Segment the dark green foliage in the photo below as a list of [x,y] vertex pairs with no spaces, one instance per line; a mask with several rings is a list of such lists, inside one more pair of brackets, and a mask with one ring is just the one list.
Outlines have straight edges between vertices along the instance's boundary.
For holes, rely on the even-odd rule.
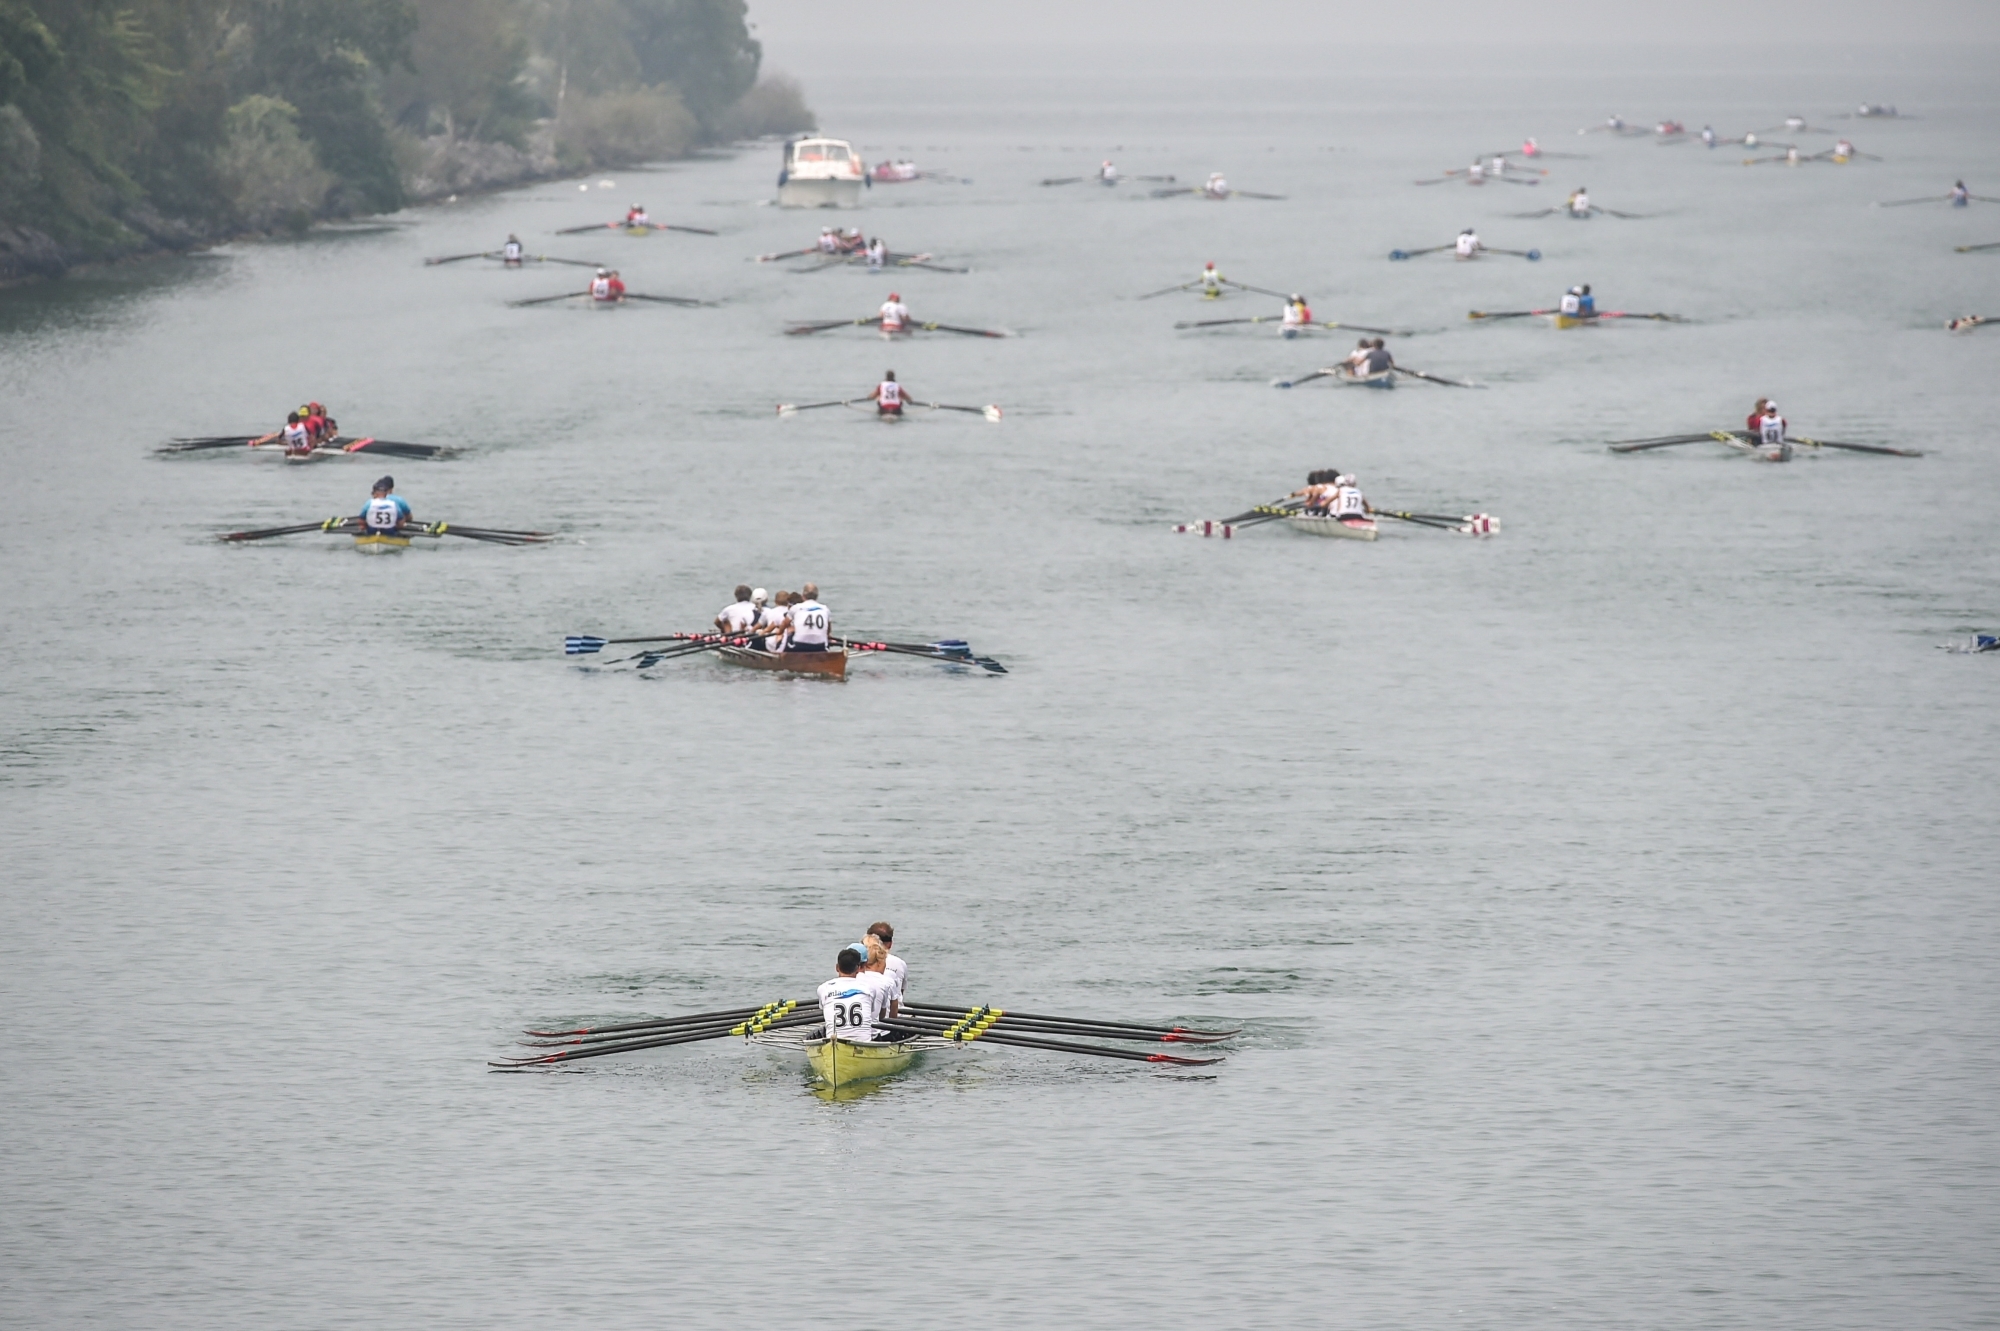
[[680,92],[684,104],[706,128],[755,84],[761,56],[761,45],[748,35],[745,0],[625,0],[632,49],[637,58],[643,83],[672,86]]

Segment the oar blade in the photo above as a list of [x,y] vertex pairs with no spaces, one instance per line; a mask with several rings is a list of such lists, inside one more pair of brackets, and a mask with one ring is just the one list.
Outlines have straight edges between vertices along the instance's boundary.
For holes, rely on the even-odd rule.
[[608,644],[609,640],[594,635],[571,635],[566,637],[564,646],[565,654],[571,655],[594,654],[600,652]]

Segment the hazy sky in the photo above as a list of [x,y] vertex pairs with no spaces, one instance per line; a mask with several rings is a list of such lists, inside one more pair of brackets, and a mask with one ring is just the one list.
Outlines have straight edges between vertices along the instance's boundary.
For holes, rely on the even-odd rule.
[[827,52],[839,48],[844,69],[854,48],[876,45],[902,53],[926,47],[961,49],[971,45],[1046,46],[1059,64],[1078,47],[1226,45],[1286,49],[1455,42],[1495,46],[1653,43],[1742,48],[1763,42],[1778,47],[1825,43],[2000,43],[2000,0],[1689,0],[1644,4],[1606,0],[1405,0],[1375,5],[1322,0],[887,0],[750,0],[751,15],[773,66],[807,76],[828,66]]

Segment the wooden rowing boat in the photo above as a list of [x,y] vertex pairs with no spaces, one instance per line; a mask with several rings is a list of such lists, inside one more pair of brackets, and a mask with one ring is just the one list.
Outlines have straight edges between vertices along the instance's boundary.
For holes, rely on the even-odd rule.
[[1372,541],[1378,538],[1377,524],[1371,518],[1353,518],[1337,519],[1325,514],[1301,513],[1288,515],[1285,520],[1293,529],[1318,536]]
[[367,533],[354,537],[354,545],[362,554],[379,554],[392,553],[408,548],[411,543],[411,537],[381,533]]
[[726,647],[717,651],[720,658],[733,664],[761,670],[844,679],[848,654],[844,651],[771,653],[748,648]]
[[835,1088],[858,1082],[882,1078],[905,1071],[923,1050],[918,1041],[865,1043],[820,1038],[805,1041],[804,1048],[814,1074],[822,1081]]

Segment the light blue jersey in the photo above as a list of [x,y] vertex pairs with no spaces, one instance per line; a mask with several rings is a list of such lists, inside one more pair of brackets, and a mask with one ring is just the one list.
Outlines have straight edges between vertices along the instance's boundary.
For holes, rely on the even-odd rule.
[[359,515],[364,525],[371,531],[386,532],[395,530],[411,520],[412,511],[408,503],[398,495],[392,494],[386,497],[371,498]]

